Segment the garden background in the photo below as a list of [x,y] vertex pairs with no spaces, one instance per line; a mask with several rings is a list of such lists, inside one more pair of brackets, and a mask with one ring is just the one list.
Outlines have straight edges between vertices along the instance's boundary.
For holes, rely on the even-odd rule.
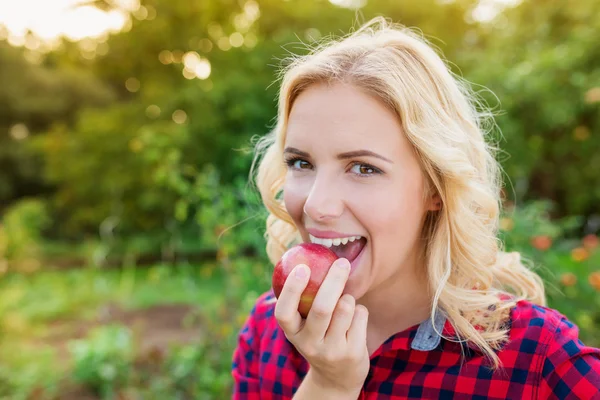
[[476,84],[475,88],[494,110],[502,135],[500,160],[505,172],[505,206],[500,233],[509,251],[520,251],[546,280],[549,303],[579,325],[583,342],[600,347],[600,135],[600,1],[526,0],[424,0],[402,1],[376,0],[167,0],[0,0],[0,399],[228,399],[231,389],[231,357],[237,333],[258,295],[269,288],[272,267],[266,259],[263,236],[265,212],[248,181],[252,140],[272,128],[276,111],[277,69],[288,54],[306,52],[306,45],[331,35],[341,35],[378,14],[419,30],[449,59],[453,70]]

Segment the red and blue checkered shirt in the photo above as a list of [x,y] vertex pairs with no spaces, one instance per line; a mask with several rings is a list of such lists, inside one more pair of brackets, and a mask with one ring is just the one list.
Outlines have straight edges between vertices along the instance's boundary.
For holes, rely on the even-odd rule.
[[[364,383],[359,399],[453,398],[458,399],[600,399],[600,349],[585,346],[578,338],[578,328],[557,311],[520,300],[511,311],[509,341],[497,352],[503,367],[493,372],[483,354],[461,343],[444,339],[436,333],[433,324],[447,336],[454,332],[450,323],[441,316],[433,322],[427,321],[391,336],[370,356],[370,371]],[[233,355],[232,375],[234,382],[233,399],[291,399],[308,371],[309,365],[284,335],[274,316],[273,290],[260,295],[239,334],[237,347]]]

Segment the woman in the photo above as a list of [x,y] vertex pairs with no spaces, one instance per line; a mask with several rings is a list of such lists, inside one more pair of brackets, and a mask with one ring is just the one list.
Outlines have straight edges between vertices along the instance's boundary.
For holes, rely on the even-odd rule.
[[277,127],[257,145],[257,156],[264,153],[257,175],[257,184],[270,215],[267,221],[267,253],[274,264],[290,246],[298,242],[316,242],[331,248],[338,256],[317,295],[306,320],[298,312],[299,297],[306,286],[310,269],[300,264],[286,282],[278,300],[271,291],[260,296],[241,332],[233,361],[234,399],[478,398],[600,398],[600,350],[585,346],[578,338],[578,328],[556,311],[546,308],[542,281],[523,265],[517,253],[503,253],[496,235],[500,210],[500,169],[494,158],[494,148],[485,140],[485,114],[477,111],[474,97],[461,80],[453,75],[438,55],[419,37],[378,17],[347,37],[318,48],[309,55],[295,59],[285,71],[280,93]]

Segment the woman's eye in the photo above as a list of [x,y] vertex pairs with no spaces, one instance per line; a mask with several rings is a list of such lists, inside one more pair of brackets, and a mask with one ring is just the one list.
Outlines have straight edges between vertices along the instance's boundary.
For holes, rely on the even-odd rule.
[[351,171],[352,169],[352,172],[358,175],[371,175],[377,172],[377,170],[369,165],[357,163],[358,164],[353,165]]
[[[379,169],[368,164],[357,162],[352,165],[350,172],[360,177],[366,177],[382,173]],[[293,158],[291,159],[285,160],[285,164],[290,168],[297,171],[304,170],[309,170],[314,167],[309,162],[299,158]]]
[[290,159],[285,162],[290,168],[298,170],[307,169],[311,168],[310,167],[310,163],[304,160],[300,159]]
[[297,169],[305,169],[309,167],[309,163],[303,160],[295,160],[293,166]]

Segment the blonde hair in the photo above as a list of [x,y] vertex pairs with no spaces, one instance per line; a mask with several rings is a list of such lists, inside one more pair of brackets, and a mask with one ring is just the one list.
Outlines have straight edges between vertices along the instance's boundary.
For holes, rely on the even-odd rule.
[[[294,241],[300,240],[297,229],[286,210],[281,197],[286,171],[283,161],[283,147],[288,116],[294,101],[308,86],[319,83],[347,83],[374,95],[397,114],[406,136],[413,145],[428,183],[425,195],[439,194],[443,205],[440,211],[428,213],[423,229],[425,240],[425,259],[432,300],[432,320],[440,309],[451,322],[459,340],[477,348],[489,358],[494,369],[500,365],[496,352],[506,341],[508,336],[507,319],[511,308],[522,298],[545,306],[544,288],[539,276],[524,266],[519,253],[505,253],[497,236],[501,206],[501,169],[495,158],[496,147],[484,139],[493,129],[486,129],[491,115],[470,89],[466,81],[452,73],[428,42],[410,29],[393,24],[381,17],[376,17],[345,37],[316,45],[308,55],[292,57],[289,65],[282,70],[277,119],[274,129],[256,143],[256,155],[249,174],[254,175],[259,156],[263,155],[256,176],[256,183],[268,213],[266,234],[268,256],[274,264]],[[505,292],[513,293],[509,298],[498,298]]]

